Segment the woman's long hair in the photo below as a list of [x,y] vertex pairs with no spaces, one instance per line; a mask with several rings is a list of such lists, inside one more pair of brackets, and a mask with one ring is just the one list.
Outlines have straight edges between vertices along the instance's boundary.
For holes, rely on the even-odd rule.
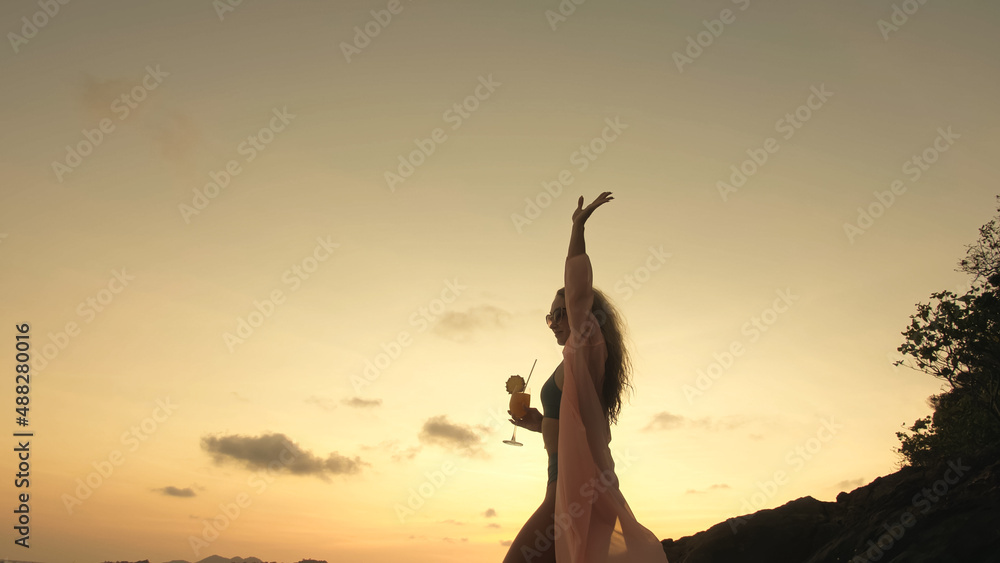
[[[603,291],[593,287],[594,298],[591,311],[598,320],[607,349],[607,355],[601,400],[605,416],[610,424],[616,424],[621,410],[625,390],[634,390],[631,384],[632,364],[626,344],[627,331],[624,319],[618,310]],[[565,287],[556,292],[565,299]]]

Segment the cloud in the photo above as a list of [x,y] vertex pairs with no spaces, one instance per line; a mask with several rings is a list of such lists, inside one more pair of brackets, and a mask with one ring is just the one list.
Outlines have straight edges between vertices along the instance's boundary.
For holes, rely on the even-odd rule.
[[305,401],[307,404],[311,404],[316,406],[323,410],[332,411],[336,409],[336,407],[330,399],[326,398],[320,397],[314,395],[306,398]]
[[354,397],[342,400],[342,403],[355,408],[371,408],[379,406],[382,404],[382,399],[365,399],[358,397]]
[[414,459],[416,455],[420,452],[421,448],[420,446],[410,446],[410,447],[402,449],[392,453],[391,457],[392,461],[396,461],[397,462],[405,460],[410,460]]
[[484,515],[488,518],[494,517],[498,516],[495,510],[496,509],[490,508],[486,510]]
[[153,490],[159,492],[167,496],[182,497],[192,497],[197,496],[192,488],[185,488],[181,489],[173,486],[167,486]]
[[249,399],[244,396],[243,395],[236,391],[231,391],[231,395],[237,400],[238,400],[242,402],[249,402]]
[[[99,120],[110,117],[114,123],[119,120],[111,108],[112,103],[140,83],[142,77],[138,76],[136,82],[130,82],[126,80],[114,79],[103,80],[85,73],[78,89],[78,102],[90,119]],[[139,103],[140,107],[144,104]]]
[[399,445],[399,440],[386,440],[375,446],[361,446],[361,450],[370,450],[381,449],[389,452],[392,460],[397,462],[405,460],[412,460],[422,448],[418,445],[404,448]]
[[468,538],[464,538],[458,539],[447,537],[445,537],[441,540],[449,543],[464,542],[468,542]]
[[363,466],[369,465],[358,457],[350,458],[335,452],[330,454],[324,459],[304,450],[283,434],[271,433],[255,437],[251,436],[234,435],[218,437],[212,436],[203,436],[201,442],[201,447],[212,455],[217,464],[229,461],[243,464],[247,469],[265,469],[299,475],[316,476],[326,480],[328,474],[357,474]]
[[677,415],[665,411],[656,414],[648,425],[642,431],[657,430],[666,430],[679,427],[684,425],[686,419],[683,416]]
[[466,523],[458,521],[457,521],[453,519],[443,520],[442,523],[457,525],[463,525]]
[[496,523],[490,523],[486,525],[486,527],[491,528],[501,528],[500,524]]
[[500,540],[500,542],[499,542],[501,546],[509,546],[512,544],[512,540]]
[[148,133],[158,148],[161,156],[168,162],[172,163],[183,169],[189,169],[196,166],[194,159],[200,149],[205,146],[205,140],[200,128],[195,120],[179,112],[174,111],[167,114],[158,114],[153,123],[146,126]]
[[686,417],[664,411],[654,415],[651,421],[641,431],[651,431],[670,430],[683,427],[699,428],[711,431],[733,430],[751,423],[753,419],[747,416],[736,415],[718,418],[707,417],[696,419]]
[[843,491],[850,491],[855,489],[865,484],[864,478],[856,478],[858,479],[845,480],[838,482],[835,486],[836,489]]
[[[116,127],[112,134],[117,135],[122,126],[143,138],[157,148],[160,156],[183,176],[182,182],[190,182],[204,177],[203,163],[217,161],[211,153],[219,151],[212,150],[198,120],[183,112],[169,108],[170,96],[161,94],[162,84],[151,90],[146,90],[147,96],[140,100],[131,98],[136,88],[144,89],[143,80],[148,75],[146,69],[137,69],[126,78],[103,79],[84,73],[76,88],[76,100],[84,115],[84,120],[97,124],[103,119],[109,119]],[[165,83],[174,79],[168,74],[163,77]],[[123,96],[127,96],[130,100],[123,102]],[[161,70],[170,73],[170,68]]]
[[705,490],[688,489],[684,494],[702,494],[706,493],[710,491],[732,489],[728,484],[713,484]]
[[442,315],[432,328],[432,332],[444,337],[460,341],[470,340],[474,332],[481,330],[490,330],[504,328],[512,315],[506,311],[490,305],[481,305],[462,312],[449,311]]
[[472,456],[482,455],[488,457],[481,448],[481,439],[473,427],[449,422],[444,414],[430,418],[426,421],[418,437],[425,444],[438,445],[447,449],[456,449],[465,455]]
[[717,418],[712,418],[690,419],[691,426],[712,431],[729,430],[733,430],[749,424],[752,420],[750,417],[738,415]]

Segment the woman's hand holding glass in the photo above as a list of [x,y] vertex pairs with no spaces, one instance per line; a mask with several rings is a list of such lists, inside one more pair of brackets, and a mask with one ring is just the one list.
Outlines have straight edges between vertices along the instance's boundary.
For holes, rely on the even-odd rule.
[[508,413],[513,417],[509,420],[517,426],[522,427],[535,432],[541,432],[541,428],[543,416],[539,410],[534,408],[528,408],[525,416],[518,418],[508,409]]

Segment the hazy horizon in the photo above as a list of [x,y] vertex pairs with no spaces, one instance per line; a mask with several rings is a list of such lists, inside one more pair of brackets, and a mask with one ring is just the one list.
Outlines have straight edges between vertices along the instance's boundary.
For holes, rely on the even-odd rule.
[[[614,192],[586,225],[595,286],[610,296],[627,320],[634,361],[633,388],[611,441],[623,493],[638,521],[662,539],[691,535],[729,518],[809,495],[825,501],[897,469],[896,432],[931,412],[926,399],[943,388],[939,380],[893,363],[916,304],[969,281],[956,265],[996,210],[1000,5],[904,1],[774,4],[745,0],[706,2],[344,2],[191,0],[164,3],[19,1],[0,6],[9,46],[0,59],[5,80],[0,243],[7,365],[15,364],[17,326],[28,323],[33,356],[26,427],[10,412],[6,429],[30,441],[30,486],[4,485],[7,511],[29,492],[30,546],[25,550],[9,523],[5,556],[40,562],[201,559],[212,554],[372,563],[497,561],[545,494],[546,458],[539,434],[518,430],[522,448],[510,448],[505,380],[532,373],[532,404],[562,355],[543,319],[562,280],[576,198]],[[9,450],[4,464],[14,477],[20,460]]]

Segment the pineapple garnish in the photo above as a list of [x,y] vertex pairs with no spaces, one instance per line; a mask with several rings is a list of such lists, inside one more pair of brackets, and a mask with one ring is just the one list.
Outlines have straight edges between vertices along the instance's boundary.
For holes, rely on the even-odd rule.
[[513,375],[509,377],[506,383],[506,389],[509,394],[512,394],[523,391],[525,387],[525,381],[521,376],[517,375]]

